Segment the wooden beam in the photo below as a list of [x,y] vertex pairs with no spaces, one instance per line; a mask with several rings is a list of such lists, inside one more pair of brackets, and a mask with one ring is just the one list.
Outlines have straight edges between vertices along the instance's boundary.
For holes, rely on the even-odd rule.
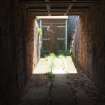
[[64,15],[68,15],[68,14],[71,9],[73,5],[74,4],[72,4],[68,6],[68,8],[64,14]]
[[[31,11],[26,12],[30,15],[41,16],[47,16],[48,14],[47,10],[46,12],[41,12]],[[77,11],[73,11],[73,10],[69,12],[68,15],[78,15],[85,14],[89,11],[87,10]],[[52,12],[52,14],[51,12],[52,16],[63,16],[64,14],[64,12]]]
[[[50,5],[48,4],[46,4],[46,8],[48,12],[49,17],[51,15],[50,10]],[[49,0],[45,0],[45,2],[49,2]]]
[[[64,12],[64,15],[68,15],[69,12],[72,8],[74,4],[69,4],[68,8],[66,12],[65,14]],[[71,0],[74,2],[76,2],[76,0]]]
[[[63,0],[65,1],[57,0],[58,1],[53,1],[49,0],[51,1],[47,0],[39,1],[33,0],[35,1],[26,1],[21,3],[29,3],[42,4],[57,4],[62,3],[60,4],[71,3],[96,3],[98,1],[94,1],[90,0],[92,1],[85,0],[83,1],[84,0],[78,1],[79,0],[75,1],[74,0],[72,1],[73,0],[67,1]],[[45,1],[46,1],[46,2],[45,3]]]
[[[73,11],[81,11],[79,12],[84,11],[88,11],[90,9],[88,8],[83,8],[85,9],[81,8],[76,8],[72,9],[72,10],[68,12],[68,14]],[[39,9],[28,9],[28,11],[33,12],[40,12],[44,13],[45,12],[49,12],[47,10]],[[63,13],[64,15],[65,9],[58,9],[60,10],[55,9],[53,10],[51,10],[51,12],[56,13],[60,12],[58,13]]]
[[[29,16],[32,16],[30,15],[35,16],[47,16],[49,14],[47,12],[45,13],[40,12],[40,13],[31,12],[26,14]],[[67,15],[70,16],[68,15],[72,16],[70,15],[76,16],[83,15],[81,14],[86,14],[86,12],[72,12]],[[62,13],[53,13],[53,11],[51,15],[54,16],[62,16],[64,14]]]
[[[84,11],[89,9],[90,6],[93,6],[97,4],[96,1],[80,1],[76,0],[78,1],[74,0],[70,1],[64,1],[66,0],[62,1],[59,0],[55,1],[44,0],[42,1],[35,1],[31,2],[33,1],[24,2],[23,4],[24,4],[26,9],[28,10],[28,14],[36,14],[38,17],[38,15],[42,16],[51,15],[70,15],[74,14],[72,15],[77,15],[83,13],[84,13]],[[62,8],[59,8],[60,6]],[[64,8],[67,7],[66,9]],[[77,9],[76,7],[77,5]],[[52,6],[52,10],[51,8]],[[57,6],[58,8],[56,8]]]
[[30,1],[26,2],[23,3],[27,6],[47,6],[45,5],[55,6],[53,5],[58,6],[62,5],[65,6],[63,5],[67,6],[69,4],[73,5],[71,4],[76,5],[80,6],[78,5],[83,6],[81,5],[85,6],[83,5],[87,6],[91,6],[96,5],[96,2],[94,1],[95,2],[91,1],[74,1],[76,2],[72,1],[62,1],[64,2],[60,1],[56,1],[52,2],[53,1],[48,2],[36,1],[38,2],[35,1],[31,2],[33,1],[28,2]]

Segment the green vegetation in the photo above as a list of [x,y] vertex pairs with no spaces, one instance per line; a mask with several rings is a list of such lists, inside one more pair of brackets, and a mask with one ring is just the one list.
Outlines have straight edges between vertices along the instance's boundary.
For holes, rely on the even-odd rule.
[[54,67],[54,60],[56,59],[56,55],[53,53],[51,53],[48,57],[49,68],[48,77],[48,78],[52,80],[54,77],[53,71]]
[[38,28],[38,34],[41,38],[43,34],[43,32],[42,28]]
[[[69,56],[73,53],[69,50],[64,51],[66,50],[60,50],[62,51],[56,51],[56,53],[51,53],[54,54],[55,54],[55,56],[63,55],[64,56]],[[47,48],[43,49],[42,47],[41,53],[41,57],[44,57],[52,55],[48,53],[50,53]]]
[[[70,56],[70,51],[66,51],[66,53],[64,50],[63,52],[58,54],[52,53],[47,56],[49,68],[48,77],[51,81],[54,77],[53,70],[56,64],[55,65],[55,61],[58,57],[59,58],[64,62],[65,62],[66,56]],[[64,64],[63,63],[63,65],[64,65]]]
[[67,51],[63,50],[59,53],[58,51],[57,55],[69,56],[70,56],[70,50],[65,50]]

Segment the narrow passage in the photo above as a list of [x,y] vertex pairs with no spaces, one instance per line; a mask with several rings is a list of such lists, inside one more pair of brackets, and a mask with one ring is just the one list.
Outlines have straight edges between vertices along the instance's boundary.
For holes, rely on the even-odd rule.
[[88,78],[87,76],[82,73],[79,73],[77,72],[75,67],[70,56],[65,56],[59,55],[61,56],[56,56],[53,54],[50,55],[45,58],[41,58],[36,68],[33,72],[32,78],[31,79],[27,85],[25,90],[25,94],[23,96],[19,105],[101,105],[99,102],[99,95],[95,86]]

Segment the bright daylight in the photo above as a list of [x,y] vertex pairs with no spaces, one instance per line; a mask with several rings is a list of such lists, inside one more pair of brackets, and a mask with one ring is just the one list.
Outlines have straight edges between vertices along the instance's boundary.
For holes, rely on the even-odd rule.
[[[69,27],[67,23],[68,23],[68,18],[72,19],[71,20],[70,22],[72,22],[72,20],[78,18],[78,16],[70,16],[72,17],[64,16],[37,16],[37,21],[36,19],[35,24],[37,27],[35,31],[37,30],[38,32],[38,48],[39,50],[38,54],[39,56],[37,66],[34,68],[33,73],[34,74],[45,74],[49,73],[56,74],[67,74],[71,73],[72,74],[77,73],[77,71],[71,57],[72,55],[71,49],[73,45],[71,44],[73,43],[72,34],[70,34],[69,36],[68,32],[71,31],[71,33],[73,33],[74,30],[75,32],[75,21],[74,24],[73,23],[74,27],[72,25],[71,29],[68,30]],[[69,40],[71,41],[68,41]]]

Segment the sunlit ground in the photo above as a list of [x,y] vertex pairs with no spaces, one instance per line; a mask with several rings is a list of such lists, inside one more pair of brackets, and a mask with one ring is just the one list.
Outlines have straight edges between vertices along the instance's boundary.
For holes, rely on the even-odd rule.
[[66,56],[62,55],[56,56],[52,54],[53,55],[50,55],[44,58],[40,58],[39,63],[38,63],[36,68],[33,70],[33,74],[45,74],[50,72],[54,74],[73,74],[77,73],[77,71],[73,63],[71,56]]

